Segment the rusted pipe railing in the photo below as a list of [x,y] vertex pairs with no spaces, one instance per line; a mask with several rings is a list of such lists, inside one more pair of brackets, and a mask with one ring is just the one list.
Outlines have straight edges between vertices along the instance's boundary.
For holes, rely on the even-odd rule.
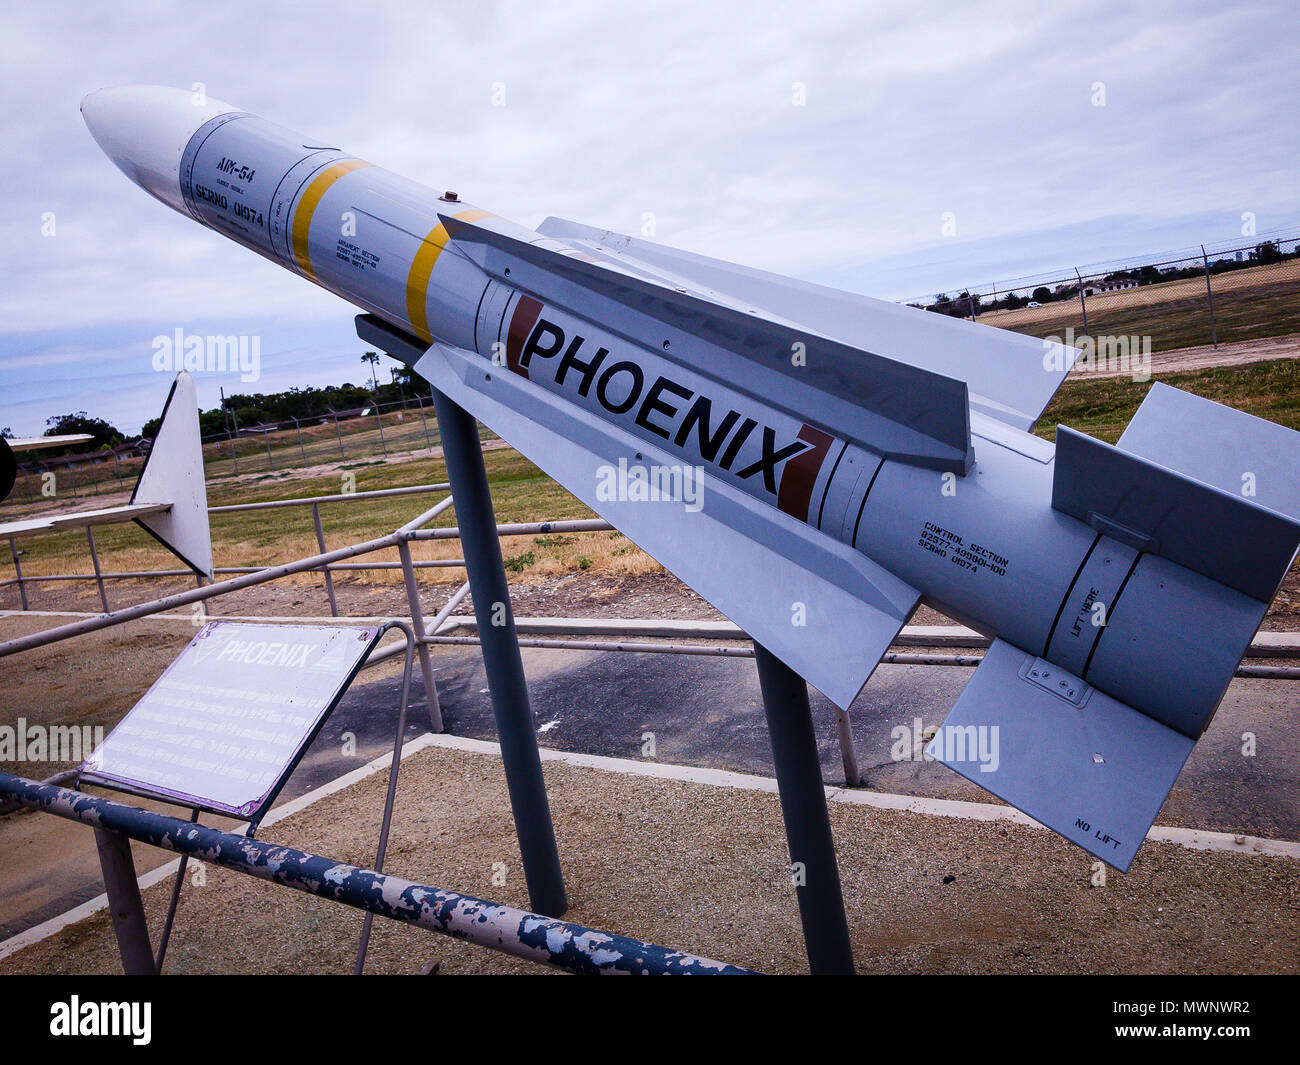
[[0,773],[0,796],[11,797],[23,806],[89,825],[101,833],[137,841],[401,922],[467,941],[517,957],[579,973],[749,975],[751,970],[558,920],[335,861],[328,858],[223,831],[105,799]]
[[[98,576],[94,574],[61,574],[24,576],[23,580],[25,584],[66,581],[123,580],[170,577],[193,577],[193,570],[179,569],[112,572],[101,572]],[[384,570],[403,569],[401,562],[381,562],[335,564],[327,567],[334,572]],[[416,569],[464,567],[463,559],[449,559],[417,560],[412,563]],[[214,568],[214,574],[234,575],[261,573],[267,568],[262,566],[229,566]],[[8,587],[17,583],[16,579],[11,578],[0,582],[0,587]]]
[[[584,532],[591,531],[614,531],[613,526],[603,519],[575,519],[555,521],[497,524],[497,537],[533,535],[543,535],[553,533]],[[446,528],[413,530],[410,534],[410,540],[458,539],[460,534],[456,526]]]
[[0,657],[59,641],[74,636],[82,635],[125,622],[180,607],[298,573],[311,571],[326,563],[338,562],[374,551],[396,546],[399,534],[391,533],[384,537],[276,566],[268,567],[253,573],[167,596],[136,605],[0,643]]

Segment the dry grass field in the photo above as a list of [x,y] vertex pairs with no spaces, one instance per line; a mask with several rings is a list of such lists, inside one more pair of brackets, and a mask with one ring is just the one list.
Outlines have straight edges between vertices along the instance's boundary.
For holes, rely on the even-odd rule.
[[[1212,325],[1204,278],[1189,278],[1087,297],[1087,332],[1093,336],[1104,335],[1151,337],[1154,351],[1162,352],[1211,343]],[[1220,344],[1250,341],[1300,332],[1300,259],[1213,274],[1214,310],[1213,328]],[[1079,299],[1075,298],[1031,308],[987,312],[978,316],[978,322],[1039,337],[1064,337],[1070,327],[1078,338],[1085,332]]]

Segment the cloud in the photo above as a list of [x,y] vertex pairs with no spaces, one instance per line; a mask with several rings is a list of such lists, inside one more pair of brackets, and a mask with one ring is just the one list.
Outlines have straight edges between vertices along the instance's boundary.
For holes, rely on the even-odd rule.
[[[1125,232],[1177,236],[1180,244],[1233,236],[1243,210],[1255,211],[1262,227],[1294,222],[1300,130],[1291,113],[1300,85],[1293,49],[1299,20],[1291,3],[1142,5],[1113,2],[868,5],[818,4],[372,4],[322,0],[309,8],[171,3],[14,7],[5,17],[3,198],[7,240],[0,248],[0,375],[5,425],[83,377],[85,366],[131,374],[130,353],[110,351],[97,337],[151,336],[209,321],[230,332],[282,332],[331,337],[335,351],[357,350],[346,304],[165,209],[128,184],[100,153],[79,119],[78,100],[92,87],[135,82],[206,86],[208,93],[531,226],[551,214],[636,233],[652,218],[657,240],[720,257],[892,297],[972,282],[973,263],[997,270],[996,247],[1013,248],[1017,272],[1096,259]],[[148,418],[147,388],[104,393],[105,416]],[[45,350],[58,333],[60,357],[38,375],[5,374],[2,360]],[[955,214],[959,243],[943,241],[942,213]],[[40,233],[51,211],[57,236]],[[324,371],[305,365],[305,385]],[[961,247],[978,250],[963,269]],[[1092,105],[1101,82],[1106,106]]]

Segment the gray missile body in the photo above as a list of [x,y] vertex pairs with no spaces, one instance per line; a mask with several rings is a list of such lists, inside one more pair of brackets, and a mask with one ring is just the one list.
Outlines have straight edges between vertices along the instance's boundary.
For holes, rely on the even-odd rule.
[[1074,361],[1075,349],[779,277],[553,218],[534,232],[231,107],[175,90],[135,87],[91,93],[81,107],[91,132],[117,166],[159,200],[358,305],[404,340],[415,370],[546,471],[840,705],[847,708],[921,600],[996,640],[927,752],[1111,864],[1127,869],[1196,740],[1206,728],[1300,544],[1300,435],[1157,383],[1116,447],[1061,429],[1056,448],[1029,432]]

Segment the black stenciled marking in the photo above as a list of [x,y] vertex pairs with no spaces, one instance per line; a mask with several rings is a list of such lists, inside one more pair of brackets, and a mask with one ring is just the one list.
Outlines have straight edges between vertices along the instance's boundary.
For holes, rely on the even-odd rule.
[[885,463],[884,459],[882,458],[873,474],[862,499],[855,521],[851,540],[849,541],[850,545],[856,547],[856,542],[860,524],[865,508],[875,482]]
[[756,473],[762,471],[765,489],[771,493],[776,494],[775,469],[777,464],[809,449],[812,446],[803,441],[796,441],[778,450],[775,446],[775,430],[769,426],[764,426],[762,440],[762,450],[759,459],[738,472],[737,476],[746,479]]
[[473,351],[479,351],[477,333],[479,317],[481,313],[482,304],[488,290],[492,286],[492,281],[490,278],[485,284],[478,301],[474,315],[473,344]]
[[337,151],[337,149],[319,149],[303,156],[287,169],[277,183],[269,202],[267,218],[268,237],[273,247],[283,260],[288,261],[292,260],[292,230],[293,200],[302,190],[301,184],[296,192],[289,199],[281,226],[284,240],[284,248],[282,252],[274,247],[274,238],[270,232],[272,213],[279,196],[281,188],[293,170],[317,154],[329,151]]
[[833,483],[839,465],[844,456],[847,451],[847,444],[841,444],[840,450],[836,458],[826,482],[818,509],[816,526],[820,531],[826,499],[829,493],[829,489]]
[[1102,534],[1098,533],[1081,561],[1063,595],[1048,633],[1041,657],[1046,659],[1049,652],[1053,636],[1069,598],[1073,591],[1084,568],[1101,538]]
[[610,349],[602,345],[588,358],[581,357],[588,339],[539,314],[522,346],[518,357],[519,365],[531,375],[536,363],[551,361],[551,383],[564,393],[592,400],[610,414],[624,416],[635,410],[634,423],[642,429],[685,450],[694,433],[701,458],[730,473],[743,447],[761,427],[758,458],[734,473],[741,481],[760,475],[764,490],[773,497],[778,494],[777,469],[790,459],[815,447],[802,437],[786,443],[778,442],[778,430],[727,406],[715,429],[711,425],[715,400],[661,373],[648,371],[633,359],[613,359]]
[[1106,625],[1101,627],[1088,655],[1080,675],[1081,679],[1086,679],[1086,675],[1105,631],[1109,626],[1113,611],[1144,553],[1140,552],[1135,556],[1134,560],[1110,603],[1106,605]]
[[[248,112],[229,112],[214,117],[198,129],[191,137],[183,153],[179,183],[183,201],[194,219],[201,224],[207,224],[196,212],[193,202],[192,186],[193,170],[202,149],[210,137],[218,130],[233,120],[252,117]],[[190,145],[194,145],[192,155],[190,151]],[[198,145],[193,144],[198,138]]]

